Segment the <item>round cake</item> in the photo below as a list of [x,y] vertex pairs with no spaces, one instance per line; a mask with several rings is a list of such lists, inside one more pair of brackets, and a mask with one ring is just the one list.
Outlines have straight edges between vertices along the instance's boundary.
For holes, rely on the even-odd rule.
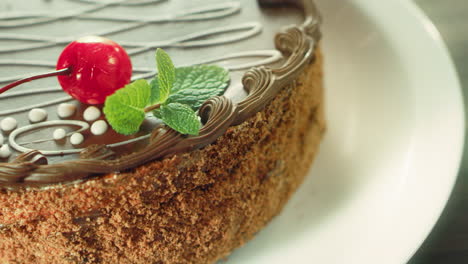
[[[64,1],[16,0],[0,2],[0,86],[37,72],[53,68],[60,52],[67,44],[84,35],[99,35],[111,38],[125,48],[132,59],[134,79],[150,79],[156,73],[153,53],[158,48],[165,48],[177,66],[215,64],[229,70],[230,82],[223,94],[207,99],[197,111],[201,125],[198,135],[189,135],[178,132],[155,117],[147,118],[135,135],[122,135],[110,128],[106,131],[95,125],[96,121],[108,122],[101,114],[102,106],[91,107],[73,100],[60,89],[56,79],[32,82],[0,95],[0,117],[2,130],[0,141],[0,263],[213,263],[225,257],[249,240],[277,215],[303,180],[317,152],[325,127],[323,111],[322,57],[319,46],[321,19],[312,0],[241,0],[233,1],[133,0],[111,1],[77,0]],[[76,108],[76,112],[66,115],[66,106]],[[65,130],[59,141],[58,128]]]

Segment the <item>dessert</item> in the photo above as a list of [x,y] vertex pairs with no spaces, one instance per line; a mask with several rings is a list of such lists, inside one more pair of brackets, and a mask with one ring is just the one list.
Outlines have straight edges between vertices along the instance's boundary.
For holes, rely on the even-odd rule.
[[[78,103],[65,96],[54,80],[45,80],[0,94],[0,119],[7,120],[0,161],[0,262],[5,263],[213,263],[246,242],[278,213],[302,180],[314,157],[324,130],[322,91],[322,59],[318,45],[320,19],[312,1],[206,1],[161,1],[153,0],[100,2],[91,0],[76,0],[67,2],[40,1],[34,2],[19,1],[1,8],[9,12],[0,13],[0,82],[7,83],[45,67],[55,67],[55,60],[65,46],[83,34],[96,34],[110,37],[125,48],[132,59],[134,79],[149,78],[155,74],[153,51],[163,46],[178,65],[217,64],[229,70],[230,83],[223,95],[209,98],[198,110],[202,125],[198,135],[183,135],[150,118],[145,121],[137,134],[127,136],[121,135],[109,128],[105,132],[93,122],[105,121],[104,116],[85,118],[84,114],[89,106]],[[33,109],[44,109],[47,113],[46,121],[30,123],[27,114]],[[24,8],[35,6],[44,12],[26,13]],[[12,129],[12,119],[18,122]]]

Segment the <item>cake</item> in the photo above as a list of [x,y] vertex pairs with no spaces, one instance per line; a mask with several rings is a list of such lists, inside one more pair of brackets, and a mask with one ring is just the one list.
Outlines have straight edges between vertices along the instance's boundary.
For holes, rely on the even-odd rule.
[[[146,78],[153,73],[152,68],[154,48],[163,47],[173,56],[176,64],[187,65],[203,63],[216,63],[230,70],[231,82],[224,95],[211,98],[197,111],[203,125],[198,136],[183,135],[158,122],[146,122],[137,136],[122,136],[110,130],[100,137],[83,130],[86,141],[77,147],[67,141],[60,143],[50,139],[53,130],[61,126],[69,131],[81,126],[86,106],[73,101],[79,111],[71,118],[59,118],[56,113],[57,105],[71,99],[62,93],[55,80],[43,80],[0,95],[0,119],[12,118],[18,122],[17,128],[8,133],[2,131],[3,145],[12,152],[0,159],[0,263],[213,263],[228,256],[233,250],[243,245],[265,226],[282,208],[303,180],[317,152],[325,128],[322,87],[322,56],[320,50],[320,16],[311,0],[292,0],[184,1],[136,0],[99,2],[94,0],[42,1],[17,0],[0,4],[0,86],[20,77],[52,67],[63,46],[84,34],[96,34],[108,36],[125,47],[132,58],[135,76]],[[38,108],[46,110],[48,122],[29,124],[28,111]]]

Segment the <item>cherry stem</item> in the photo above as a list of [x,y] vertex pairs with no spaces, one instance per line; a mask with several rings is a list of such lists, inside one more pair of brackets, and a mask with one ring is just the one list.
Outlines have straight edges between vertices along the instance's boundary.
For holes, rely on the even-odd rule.
[[62,69],[47,73],[37,75],[19,80],[0,88],[0,94],[1,94],[21,84],[35,80],[50,77],[63,75],[67,75],[71,73],[71,67],[67,67],[69,68]]
[[145,108],[144,107],[144,112],[147,113],[160,108],[161,106],[161,104],[154,104],[156,105],[149,106]]

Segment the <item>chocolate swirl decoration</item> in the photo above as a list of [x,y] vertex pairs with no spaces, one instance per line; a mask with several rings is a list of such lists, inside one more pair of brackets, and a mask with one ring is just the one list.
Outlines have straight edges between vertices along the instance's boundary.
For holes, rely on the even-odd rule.
[[200,148],[212,143],[226,132],[229,127],[241,124],[256,113],[262,110],[277,94],[284,87],[296,79],[305,67],[314,60],[314,49],[321,36],[319,28],[321,19],[315,6],[311,0],[283,1],[261,0],[260,4],[292,4],[305,11],[305,21],[302,25],[289,27],[277,35],[275,41],[276,48],[280,51],[287,60],[281,67],[274,69],[262,66],[253,68],[246,72],[243,78],[243,84],[248,96],[236,105],[229,99],[223,96],[214,97],[203,104],[198,113],[203,125],[198,136],[184,136],[163,125],[156,127],[151,134],[148,146],[137,152],[115,159],[115,155],[110,147],[102,145],[94,145],[83,150],[79,159],[55,164],[47,164],[47,159],[37,151],[32,151],[21,155],[9,163],[0,163],[0,188],[14,189],[36,187],[45,187],[55,184],[65,184],[87,179],[105,174],[116,173],[133,168],[151,161]]

